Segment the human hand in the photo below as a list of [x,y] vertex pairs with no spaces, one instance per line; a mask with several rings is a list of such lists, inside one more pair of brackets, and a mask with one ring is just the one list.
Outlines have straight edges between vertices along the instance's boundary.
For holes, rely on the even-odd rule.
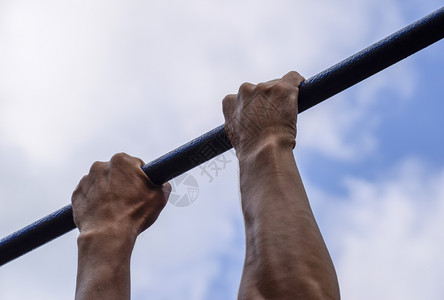
[[159,187],[152,184],[141,168],[144,164],[142,160],[122,153],[113,156],[109,162],[95,162],[92,166],[88,175],[84,176],[73,193],[72,198],[74,221],[81,233],[88,233],[97,232],[118,234],[135,241],[138,234],[153,224],[166,204],[172,187],[167,183]]
[[225,128],[227,135],[236,151],[241,156],[271,139],[287,145],[292,149],[295,147],[296,125],[298,110],[298,101],[299,85],[305,80],[299,73],[292,71],[281,78],[267,82],[254,85],[250,83],[245,83],[241,85],[237,95],[228,95],[223,100],[223,111],[225,119]]

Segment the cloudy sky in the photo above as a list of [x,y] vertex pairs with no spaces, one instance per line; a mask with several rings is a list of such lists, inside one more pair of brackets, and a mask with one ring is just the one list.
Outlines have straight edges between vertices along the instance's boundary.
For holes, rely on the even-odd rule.
[[[256,83],[280,77],[291,70],[297,70],[307,78],[440,7],[440,0],[317,0],[300,3],[288,0],[232,1],[228,0],[152,1],[44,1],[0,0],[0,235],[4,236],[68,204],[73,189],[95,160],[108,160],[114,153],[123,151],[149,161],[223,123],[221,100],[226,94],[235,93],[243,81]],[[299,116],[295,154],[311,203],[337,270],[343,299],[443,299],[444,295],[444,146],[442,113],[444,109],[444,43],[440,42]],[[132,260],[132,299],[235,299],[241,275],[244,251],[243,219],[240,211],[237,161],[232,151],[216,159],[185,174],[197,182],[198,196],[192,204],[182,208],[169,203],[157,223],[139,237]],[[76,286],[76,230],[0,268],[0,299],[72,299]],[[176,194],[181,197],[187,193],[186,184],[177,185]]]

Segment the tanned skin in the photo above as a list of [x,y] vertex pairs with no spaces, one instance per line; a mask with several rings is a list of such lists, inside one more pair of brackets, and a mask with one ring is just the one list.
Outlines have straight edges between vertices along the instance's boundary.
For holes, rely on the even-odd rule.
[[[339,288],[334,267],[310,207],[293,154],[296,134],[298,88],[304,78],[295,72],[291,72],[280,79],[256,85],[245,83],[241,86],[237,95],[228,95],[223,101],[226,131],[236,151],[240,167],[240,185],[246,235],[246,255],[238,299],[340,299]],[[78,266],[76,299],[130,299],[130,258],[137,236],[154,223],[165,205],[171,189],[171,185],[154,186],[142,170],[143,161],[125,154],[117,154],[108,162],[94,162],[88,175],[83,177],[72,196],[74,220],[80,232],[78,239]]]
[[122,153],[113,156],[110,162],[97,162],[93,164],[88,175],[83,177],[73,194],[72,200],[74,220],[80,232],[78,239],[78,268],[76,294],[76,299],[130,299],[130,258],[138,234],[153,224],[166,204],[171,188],[169,183],[159,187],[152,184],[141,168],[143,161]]
[[241,200],[245,223],[246,241],[246,255],[239,293],[239,299],[340,299],[338,281],[333,264],[314,217],[293,155],[296,133],[298,88],[304,78],[296,72],[291,72],[280,79],[256,85],[245,83],[241,86],[237,95],[228,95],[223,101],[223,108],[225,119],[225,129],[235,149],[239,160]]

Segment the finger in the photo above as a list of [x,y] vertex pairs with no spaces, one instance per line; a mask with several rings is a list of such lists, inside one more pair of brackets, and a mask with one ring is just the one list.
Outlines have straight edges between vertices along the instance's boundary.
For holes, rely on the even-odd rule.
[[230,113],[231,112],[234,105],[234,101],[237,95],[235,94],[230,94],[226,96],[225,96],[223,100],[222,101],[222,108],[225,119]]
[[167,201],[171,192],[172,188],[171,184],[168,182],[166,182],[166,183],[162,185],[162,189],[166,199]]
[[137,157],[132,156],[125,153],[120,153],[113,155],[113,156],[110,161],[110,166],[119,170],[125,173],[132,172],[135,170],[139,170],[140,172],[138,173],[143,173],[144,175],[142,168],[145,164],[143,160]]
[[271,80],[266,82],[259,83],[257,86],[257,88],[263,90],[267,90],[271,89],[274,85],[280,81],[282,79],[273,79],[275,80]]
[[137,157],[134,157],[135,161],[139,167],[143,167],[145,164],[143,160]]
[[73,201],[77,196],[78,195],[83,193],[83,188],[88,180],[89,180],[89,178],[86,174],[85,176],[83,176],[74,190],[72,194],[71,201]]
[[91,174],[99,173],[100,172],[104,170],[102,169],[105,169],[108,163],[106,162],[99,161],[95,161],[91,166],[89,172]]
[[305,82],[305,78],[295,71],[290,71],[290,72],[283,76],[281,80],[284,82],[289,83],[296,87],[300,87],[299,86],[304,80]]
[[122,152],[113,155],[110,161],[113,164],[130,164],[140,166],[140,164],[144,165],[143,160],[140,159],[140,158],[129,155],[126,153]]
[[244,82],[240,87],[238,93],[239,96],[242,97],[248,96],[253,94],[255,90],[256,85],[253,84],[248,82]]
[[139,175],[143,178],[150,188],[152,188],[157,189],[161,187],[161,185],[155,184],[148,176],[143,170],[142,168],[145,164],[143,160],[137,157],[132,156],[125,153],[118,153],[114,155],[113,156],[110,161],[111,164],[117,167],[122,167],[129,166],[134,167],[134,168]]

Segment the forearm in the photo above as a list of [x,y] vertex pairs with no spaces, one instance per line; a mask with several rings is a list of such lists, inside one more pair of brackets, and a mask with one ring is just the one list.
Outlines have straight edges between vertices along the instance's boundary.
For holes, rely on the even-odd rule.
[[78,268],[76,294],[76,299],[130,299],[130,259],[135,239],[131,238],[123,238],[111,231],[106,232],[99,232],[81,233],[78,239],[78,246],[79,250],[78,257]]
[[291,147],[285,144],[280,144],[272,140],[257,147],[247,155],[240,157],[240,172],[241,192],[246,234],[247,245],[244,271],[238,298],[244,299],[261,297],[268,299],[272,298],[281,299],[339,299],[339,290],[335,272],[331,259],[313,215],[294,159]]

